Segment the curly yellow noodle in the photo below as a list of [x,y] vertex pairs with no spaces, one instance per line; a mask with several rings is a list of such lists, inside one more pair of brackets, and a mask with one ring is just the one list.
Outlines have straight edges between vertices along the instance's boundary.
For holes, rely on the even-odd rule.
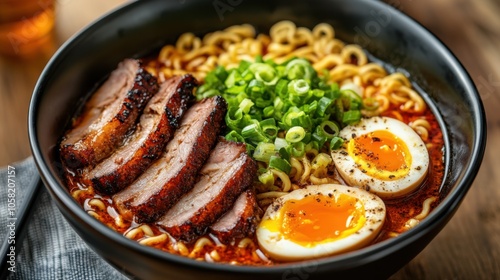
[[175,71],[176,70],[180,70],[182,68],[182,64],[181,62],[182,58],[179,56],[174,56],[176,57],[172,57],[171,62],[172,60],[172,65]]
[[206,45],[191,51],[187,53],[182,57],[182,61],[184,61],[188,62],[199,56],[206,55],[210,56],[211,55],[216,55],[221,53],[223,51],[218,46],[212,45]]
[[356,75],[352,78],[352,82],[358,86],[360,87],[361,91],[361,98],[364,94],[362,93],[364,92],[362,79],[361,79],[360,75]]
[[240,37],[247,38],[255,37],[255,30],[253,26],[249,24],[243,24],[241,25],[237,25],[229,27],[224,30],[225,32],[234,33],[240,36]]
[[100,220],[100,215],[95,212],[96,211],[90,210],[86,212],[88,213],[86,214],[88,214],[94,218],[100,221],[101,219]]
[[359,67],[359,76],[360,76],[363,83],[366,84],[373,83],[374,81],[383,77],[387,74],[385,70],[381,65],[374,63],[369,63]]
[[220,46],[226,49],[228,45],[224,45],[225,42],[230,42],[232,43],[241,42],[242,38],[241,36],[232,32],[220,31],[215,31],[217,32],[210,33],[204,36],[203,40],[202,41],[204,45],[209,45]]
[[341,41],[336,39],[329,40],[331,39],[321,38],[313,43],[313,47],[315,54],[319,56],[320,57],[322,57],[329,54],[340,54],[345,45],[346,44]]
[[167,234],[165,233],[155,236],[149,237],[147,237],[143,239],[139,240],[139,242],[141,245],[145,245],[150,246],[156,244],[165,242],[167,239]]
[[379,95],[375,96],[375,99],[378,104],[378,107],[376,111],[375,112],[376,115],[378,115],[386,111],[390,108],[390,102],[388,97],[384,95]]
[[426,106],[425,102],[421,96],[408,86],[404,86],[400,88],[399,87],[399,91],[405,92],[411,99],[412,100],[414,104],[410,108],[404,109],[404,111],[408,111],[413,110],[414,112],[421,113],[425,111],[426,107]]
[[284,191],[283,192],[273,191],[269,191],[271,192],[266,192],[258,194],[257,195],[257,199],[262,199],[273,198],[277,198],[285,195],[289,193]]
[[315,149],[311,149],[306,152],[306,156],[311,157],[309,158],[313,158],[317,156],[319,152],[319,151]]
[[300,183],[303,184],[305,184],[308,180],[311,173],[311,165],[309,159],[308,160],[307,156],[303,156],[301,159],[304,169],[304,171],[300,179]]
[[333,81],[338,82],[345,79],[353,77],[353,76],[358,74],[358,67],[354,65],[348,64],[341,64],[331,70],[330,71],[330,79]]
[[422,220],[427,217],[430,212],[431,208],[431,204],[435,202],[437,198],[438,197],[432,196],[424,200],[422,210],[419,214],[410,219],[405,223],[404,228],[406,230],[413,228],[419,224],[421,220]]
[[106,209],[106,207],[103,201],[97,198],[93,198],[95,199],[91,199],[88,203],[89,205],[97,208],[101,211],[105,211]]
[[277,43],[273,42],[268,45],[268,52],[269,52],[265,57],[269,55],[274,55],[272,56],[277,57],[287,55],[293,51],[294,50],[294,46],[292,45]]
[[[191,51],[197,49],[201,47],[201,40],[192,33],[183,33],[178,39],[176,43],[176,47],[175,49],[181,54],[190,52]],[[161,51],[160,54],[161,56]]]
[[218,252],[216,251],[218,250],[214,250],[209,253],[211,254],[209,254],[212,259],[212,260],[216,261],[220,261],[221,259],[221,258]]
[[252,239],[248,238],[245,238],[240,241],[239,240],[238,247],[239,248],[248,248],[246,247],[254,246],[254,243]]
[[293,179],[295,181],[299,181],[304,171],[304,169],[302,163],[294,157],[291,157],[291,158],[290,162],[292,167]]
[[374,84],[380,86],[380,93],[388,95],[390,94],[401,87],[403,85],[397,80],[389,79],[385,79],[388,77],[377,80],[376,80]]
[[411,86],[410,82],[407,77],[403,74],[399,72],[397,72],[389,75],[380,80],[380,85],[382,86],[386,86],[387,83],[391,83],[393,82],[397,83],[401,86],[411,87],[409,86]]
[[319,23],[321,24],[317,24],[312,30],[312,35],[314,39],[334,39],[335,37],[335,32],[332,26],[326,23]]
[[415,227],[421,222],[417,219],[412,218],[407,221],[406,222],[404,226],[404,229],[407,230]]
[[414,108],[415,102],[413,100],[409,100],[405,102],[402,107],[399,108],[403,111],[408,111],[412,110],[413,106]]
[[428,121],[424,119],[417,119],[409,124],[412,129],[416,131],[424,141],[428,140],[429,132],[427,132],[431,129],[430,125]]
[[423,141],[427,141],[429,137],[429,133],[427,129],[425,127],[419,126],[417,126],[413,128],[418,135],[420,136]]
[[197,69],[199,71],[207,73],[209,72],[216,67],[217,63],[217,57],[213,55],[207,58],[202,65],[198,66]]
[[314,41],[314,38],[311,32],[308,28],[300,27],[298,29],[297,27],[293,40],[293,44],[298,46],[305,45],[312,45]]
[[269,34],[272,40],[276,42],[281,43],[291,42],[293,39],[296,28],[296,26],[293,22],[285,20],[286,21],[281,21],[273,25],[270,29]]
[[189,250],[186,245],[182,242],[177,242],[174,246],[175,249],[183,256],[188,256],[189,254]]
[[307,59],[307,56],[315,57],[313,53],[314,51],[311,46],[304,46],[299,48],[298,48],[293,51],[289,54],[287,56],[288,58],[297,57],[302,57]]
[[282,191],[284,192],[288,192],[291,188],[291,182],[289,176],[285,173],[276,169],[272,168],[271,167],[271,171],[275,176],[279,177],[282,182]]
[[366,64],[368,60],[366,55],[360,46],[356,45],[346,45],[342,50],[340,55],[345,63],[350,63],[351,59],[352,56],[356,57],[358,66],[361,66]]
[[437,199],[437,197],[433,196],[428,198],[423,202],[423,207],[422,212],[413,218],[415,219],[421,220],[428,216],[429,213],[431,208],[431,204],[435,202]]
[[169,61],[167,60],[174,55],[176,54],[176,49],[175,47],[171,45],[166,45],[168,46],[164,46],[160,51],[158,56],[158,60],[165,63]]
[[371,98],[375,96],[378,92],[378,88],[374,86],[371,85],[366,87],[363,93],[363,98]]
[[409,101],[411,101],[408,96],[404,96],[401,92],[395,91],[389,94],[389,96],[390,100],[392,104],[396,104],[406,103]]
[[80,196],[84,195],[85,194],[87,190],[86,189],[84,190],[76,190],[71,193],[71,194],[75,200],[79,200]]
[[335,179],[327,177],[319,178],[312,174],[311,176],[310,174],[309,180],[312,184],[317,185],[332,183],[339,183]]
[[192,251],[189,253],[188,257],[192,258],[196,257],[197,254],[202,251],[205,246],[208,246],[213,245],[212,240],[211,242],[209,238],[203,237],[197,240]]
[[404,120],[403,117],[400,112],[396,111],[392,111],[390,112],[392,116],[400,121],[403,121]]
[[431,126],[429,122],[425,119],[417,119],[410,123],[410,127],[415,127],[420,126],[425,128],[429,130],[431,129]]
[[330,70],[337,66],[342,64],[343,60],[341,56],[337,54],[329,54],[319,60],[315,63],[313,64],[313,68],[317,71],[319,72],[324,69]]
[[134,239],[138,234],[143,233],[145,236],[150,237],[154,236],[154,234],[150,226],[144,224],[140,226],[130,230],[125,233],[124,236],[130,239]]
[[207,58],[202,56],[201,56],[192,60],[186,64],[185,69],[188,71],[192,71],[196,69],[198,67],[202,65],[206,62]]

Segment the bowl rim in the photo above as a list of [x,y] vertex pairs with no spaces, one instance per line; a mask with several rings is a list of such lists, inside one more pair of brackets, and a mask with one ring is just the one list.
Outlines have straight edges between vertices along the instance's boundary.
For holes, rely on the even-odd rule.
[[429,43],[447,62],[450,68],[454,70],[464,87],[464,91],[471,97],[470,109],[473,113],[473,125],[475,129],[472,139],[471,156],[462,177],[457,179],[456,186],[451,190],[437,207],[420,224],[417,230],[410,230],[401,234],[396,238],[389,239],[354,251],[338,255],[303,261],[269,266],[235,266],[226,264],[202,262],[166,252],[150,247],[141,245],[135,241],[127,239],[117,232],[109,228],[86,213],[83,209],[71,196],[64,186],[60,185],[56,176],[49,169],[50,164],[43,156],[37,138],[37,125],[38,106],[42,98],[46,83],[51,76],[52,69],[57,68],[60,61],[81,41],[106,22],[140,5],[142,1],[133,1],[121,5],[100,17],[76,33],[57,50],[47,64],[36,83],[30,103],[28,117],[28,132],[31,151],[37,167],[45,186],[56,201],[59,207],[63,207],[100,234],[99,238],[103,237],[139,253],[184,266],[224,272],[243,273],[282,273],[291,268],[302,267],[313,265],[318,266],[326,265],[345,268],[364,263],[387,256],[419,239],[438,227],[442,220],[451,218],[471,186],[479,170],[485,150],[486,142],[486,118],[481,98],[468,72],[451,50],[433,33],[408,15],[386,3],[379,1],[362,1],[377,8],[389,9],[391,13],[412,26],[413,31],[425,37]]

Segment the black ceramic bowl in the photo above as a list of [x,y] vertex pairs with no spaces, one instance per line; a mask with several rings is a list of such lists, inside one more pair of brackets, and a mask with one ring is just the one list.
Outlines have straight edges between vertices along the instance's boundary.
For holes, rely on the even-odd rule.
[[[446,47],[423,27],[393,7],[377,1],[336,1],[332,0],[298,1],[244,1],[240,0],[190,1],[158,1],[133,2],[107,15],[88,27],[64,45],[50,61],[39,79],[31,103],[29,115],[29,136],[34,157],[44,183],[63,214],[74,229],[91,248],[122,272],[146,279],[255,279],[280,278],[284,279],[341,278],[357,279],[364,275],[373,278],[385,278],[393,274],[418,254],[446,224],[455,212],[473,182],[483,157],[486,135],[485,117],[479,96],[468,74]],[[446,154],[448,170],[442,192],[444,200],[418,227],[397,237],[357,251],[336,256],[298,263],[268,267],[243,267],[200,262],[170,254],[144,246],[123,237],[88,215],[69,194],[60,177],[60,166],[56,154],[57,144],[68,121],[84,97],[124,58],[143,55],[175,40],[180,34],[187,31],[202,34],[236,24],[250,23],[262,32],[267,32],[272,24],[283,19],[293,20],[298,26],[312,27],[319,22],[328,22],[336,29],[336,36],[347,42],[360,44],[374,57],[408,73],[412,81],[425,92],[424,96],[440,119],[447,141]]]

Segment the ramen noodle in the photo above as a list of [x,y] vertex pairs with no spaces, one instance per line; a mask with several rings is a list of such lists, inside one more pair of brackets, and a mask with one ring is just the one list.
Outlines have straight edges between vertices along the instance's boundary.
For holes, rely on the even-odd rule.
[[[321,23],[312,28],[298,27],[291,21],[281,21],[272,26],[268,34],[257,33],[253,26],[246,24],[234,26],[201,36],[190,33],[182,34],[174,44],[163,46],[155,59],[149,60],[146,69],[162,81],[173,76],[190,73],[201,81],[219,65],[227,69],[237,67],[242,60],[253,61],[259,55],[264,61],[270,59],[279,64],[295,57],[303,58],[309,61],[318,74],[332,83],[337,83],[341,89],[349,89],[361,96],[363,104],[362,114],[366,117],[385,116],[397,119],[409,125],[425,143],[430,157],[429,172],[425,181],[410,197],[384,200],[387,210],[387,220],[374,243],[393,237],[414,227],[427,216],[439,201],[439,189],[443,176],[443,139],[438,123],[421,96],[413,87],[408,77],[401,73],[389,73],[382,65],[370,61],[365,51],[359,45],[347,44],[336,38],[334,28],[329,24]],[[76,184],[71,190],[72,196],[83,205],[87,213],[129,238],[145,245],[198,260],[244,265],[269,265],[277,262],[262,252],[254,236],[249,236],[230,244],[223,244],[210,234],[200,237],[194,242],[186,244],[173,238],[166,232],[153,224],[137,224],[126,221],[115,211],[111,197],[97,195],[91,187]],[[269,187],[257,182],[253,185],[257,192],[258,205],[264,210],[276,199],[307,185],[346,184],[335,168],[331,155],[326,150],[309,150],[304,156],[290,158],[291,170],[290,174],[274,169],[269,170],[274,178],[274,184]]]

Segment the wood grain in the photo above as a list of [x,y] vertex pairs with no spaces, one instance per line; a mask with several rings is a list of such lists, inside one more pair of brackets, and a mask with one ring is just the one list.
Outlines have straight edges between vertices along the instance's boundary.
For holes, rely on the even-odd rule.
[[[500,75],[500,4],[499,0],[436,0],[388,0],[421,23],[448,45],[469,72],[479,90],[484,103],[488,122],[488,140],[487,151],[480,171],[471,189],[456,214],[449,223],[424,251],[402,269],[390,278],[391,280],[410,279],[500,279]],[[27,138],[27,113],[30,96],[36,81],[45,64],[58,46],[79,29],[105,12],[124,2],[123,0],[66,0],[58,1],[57,26],[51,42],[36,56],[24,59],[0,58],[0,166],[20,160],[30,155],[30,151]]]

